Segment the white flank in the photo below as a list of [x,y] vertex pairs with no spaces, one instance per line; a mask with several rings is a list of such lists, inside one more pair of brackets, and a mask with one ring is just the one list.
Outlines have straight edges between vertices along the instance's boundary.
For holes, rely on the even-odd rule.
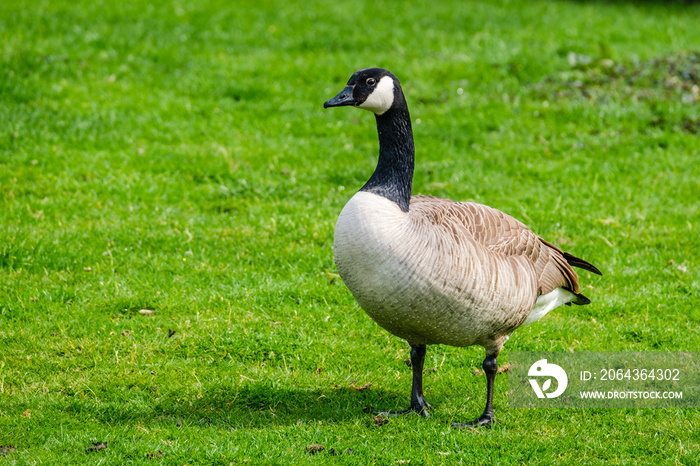
[[574,301],[577,297],[573,293],[560,287],[545,295],[539,296],[536,301],[535,305],[528,317],[522,325],[524,326],[536,322],[549,312],[554,309],[564,304]]
[[[360,191],[346,204],[337,221],[334,238],[334,254],[338,272],[360,305],[380,326],[399,337],[415,343],[466,346],[481,344],[491,347],[493,333],[505,327],[517,327],[535,299],[537,284],[533,274],[528,275],[531,266],[525,259],[512,261],[501,258],[492,259],[487,250],[469,238],[469,234],[445,225],[433,225],[420,205],[413,204],[410,212],[403,212],[396,203],[376,194]],[[506,340],[500,334],[497,346]]]
[[384,76],[380,80],[375,89],[363,103],[358,107],[371,111],[380,116],[392,107],[394,99],[394,84],[392,78],[388,76]]

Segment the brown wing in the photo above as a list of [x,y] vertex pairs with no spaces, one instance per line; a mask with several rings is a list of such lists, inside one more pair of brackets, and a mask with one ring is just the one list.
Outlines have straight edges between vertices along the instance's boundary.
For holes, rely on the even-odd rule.
[[475,241],[493,253],[507,256],[516,255],[525,257],[531,262],[535,270],[539,287],[539,294],[546,294],[560,286],[580,296],[577,304],[584,304],[590,301],[579,293],[578,277],[571,264],[601,274],[596,268],[587,262],[562,251],[555,246],[539,237],[525,225],[509,215],[490,207],[476,203],[460,202],[426,196],[413,196],[410,208],[421,212],[434,224],[448,225],[452,230],[466,230]]

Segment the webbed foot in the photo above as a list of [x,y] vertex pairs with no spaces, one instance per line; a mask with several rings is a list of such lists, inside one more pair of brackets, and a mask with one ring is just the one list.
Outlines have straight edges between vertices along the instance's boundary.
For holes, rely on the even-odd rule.
[[496,422],[493,414],[488,415],[486,413],[474,421],[463,423],[453,423],[451,427],[461,429],[469,428],[488,427],[492,427]]
[[412,406],[405,410],[399,411],[378,411],[374,414],[387,417],[398,417],[403,415],[412,414],[414,413],[426,418],[431,418],[430,414],[428,410],[432,407],[424,400],[422,400],[422,404],[419,404],[415,406]]

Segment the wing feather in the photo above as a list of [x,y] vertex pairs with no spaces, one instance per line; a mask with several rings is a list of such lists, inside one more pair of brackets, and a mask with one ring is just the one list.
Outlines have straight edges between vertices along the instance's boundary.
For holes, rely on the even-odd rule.
[[559,287],[569,290],[579,296],[577,304],[584,304],[590,301],[580,294],[578,276],[571,266],[576,266],[600,274],[596,267],[585,261],[565,252],[539,237],[525,225],[511,216],[493,208],[480,204],[468,202],[459,202],[428,196],[413,196],[410,209],[425,216],[435,225],[442,225],[449,228],[458,240],[470,240],[494,254],[504,256],[520,256],[525,258],[534,266],[540,295],[546,294]]

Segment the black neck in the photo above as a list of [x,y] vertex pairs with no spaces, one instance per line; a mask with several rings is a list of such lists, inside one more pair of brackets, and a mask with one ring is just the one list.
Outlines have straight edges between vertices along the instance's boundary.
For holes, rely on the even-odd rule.
[[380,147],[378,163],[374,173],[361,190],[380,195],[396,203],[404,212],[408,212],[410,200],[412,193],[412,183],[414,168],[414,144],[410,116],[403,96],[399,94],[402,102],[395,102],[394,106],[383,114],[376,116],[377,127]]

